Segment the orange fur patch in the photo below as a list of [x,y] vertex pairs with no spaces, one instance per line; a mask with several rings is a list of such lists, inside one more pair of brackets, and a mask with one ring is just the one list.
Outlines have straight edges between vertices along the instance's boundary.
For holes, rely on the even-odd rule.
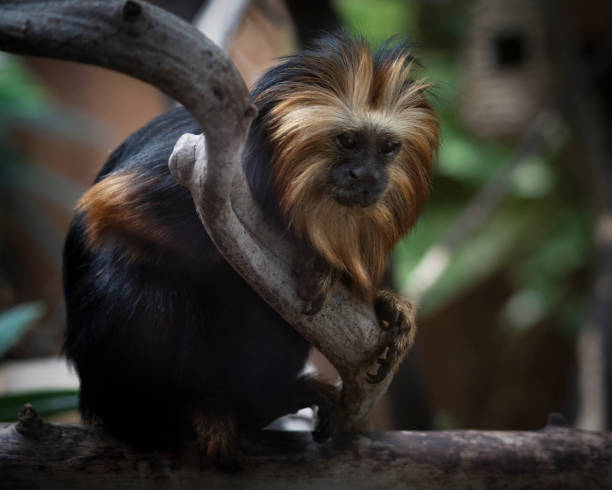
[[[278,97],[279,101],[271,111],[269,127],[275,148],[274,161],[276,184],[282,211],[297,235],[308,242],[329,263],[346,274],[352,281],[357,294],[370,299],[384,272],[387,258],[399,239],[407,233],[416,220],[428,196],[432,177],[432,160],[438,145],[439,129],[437,116],[424,97],[424,91],[429,85],[422,80],[410,81],[411,64],[408,53],[387,57],[381,65],[374,63],[371,52],[365,43],[355,42],[346,45],[340,57],[323,57],[312,62],[312,70],[301,78],[284,83]],[[326,179],[335,155],[334,136],[348,130],[356,130],[370,128],[395,135],[402,144],[399,152],[387,168],[389,186],[377,203],[367,208],[349,207],[337,203],[327,192]],[[259,96],[268,99],[279,88],[273,87]]]
[[184,252],[177,242],[175,237],[168,236],[164,229],[156,224],[147,203],[138,198],[143,186],[148,183],[138,182],[135,174],[120,172],[116,172],[105,177],[89,189],[78,202],[76,210],[85,214],[87,226],[86,231],[87,242],[90,247],[109,239],[122,239],[128,247],[125,252],[130,260],[140,259],[141,251],[139,245],[150,244],[155,244],[165,248],[175,249],[180,248]]

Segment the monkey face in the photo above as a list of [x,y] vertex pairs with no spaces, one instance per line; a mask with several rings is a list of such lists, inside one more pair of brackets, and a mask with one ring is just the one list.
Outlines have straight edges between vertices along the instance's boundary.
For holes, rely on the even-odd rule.
[[334,200],[340,204],[346,206],[368,207],[376,203],[388,187],[389,179],[387,168],[396,156],[401,145],[397,137],[368,128],[358,131],[348,131],[342,132],[334,137],[334,149],[336,154],[329,171],[327,184]]
[[438,118],[424,96],[429,83],[412,78],[413,63],[408,46],[389,44],[372,54],[366,43],[340,35],[323,41],[312,49],[287,59],[264,76],[254,93],[260,112],[255,123],[264,126],[271,149],[271,176],[280,212],[295,235],[306,242],[331,265],[346,274],[363,297],[368,297],[383,274],[387,257],[399,239],[407,233],[416,220],[429,193],[432,171],[432,160],[438,144]]

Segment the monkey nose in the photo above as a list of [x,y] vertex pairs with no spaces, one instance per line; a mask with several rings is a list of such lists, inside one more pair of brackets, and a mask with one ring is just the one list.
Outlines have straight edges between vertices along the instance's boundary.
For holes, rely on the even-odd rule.
[[353,183],[358,183],[362,184],[367,185],[375,184],[378,179],[376,174],[370,169],[365,166],[360,166],[349,169],[348,174],[348,179]]
[[351,180],[358,180],[362,172],[360,169],[351,169],[350,171],[349,169],[348,175]]

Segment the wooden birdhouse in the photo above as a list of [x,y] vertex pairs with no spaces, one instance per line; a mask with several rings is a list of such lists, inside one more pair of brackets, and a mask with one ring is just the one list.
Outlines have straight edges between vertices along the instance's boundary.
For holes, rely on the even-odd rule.
[[551,62],[546,43],[545,26],[536,2],[532,0],[482,0],[475,8],[472,25],[469,30],[459,68],[460,90],[459,107],[461,119],[469,129],[481,137],[511,139],[521,134],[547,101],[552,91],[552,77]]

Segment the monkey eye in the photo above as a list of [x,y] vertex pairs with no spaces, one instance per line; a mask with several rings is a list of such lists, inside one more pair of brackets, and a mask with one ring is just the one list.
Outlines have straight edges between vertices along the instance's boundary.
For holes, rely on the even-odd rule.
[[400,146],[400,143],[392,140],[385,140],[381,145],[379,149],[380,153],[385,156],[390,156],[396,153]]
[[347,133],[340,133],[335,139],[337,146],[342,150],[354,150],[357,146],[357,140],[351,135]]

